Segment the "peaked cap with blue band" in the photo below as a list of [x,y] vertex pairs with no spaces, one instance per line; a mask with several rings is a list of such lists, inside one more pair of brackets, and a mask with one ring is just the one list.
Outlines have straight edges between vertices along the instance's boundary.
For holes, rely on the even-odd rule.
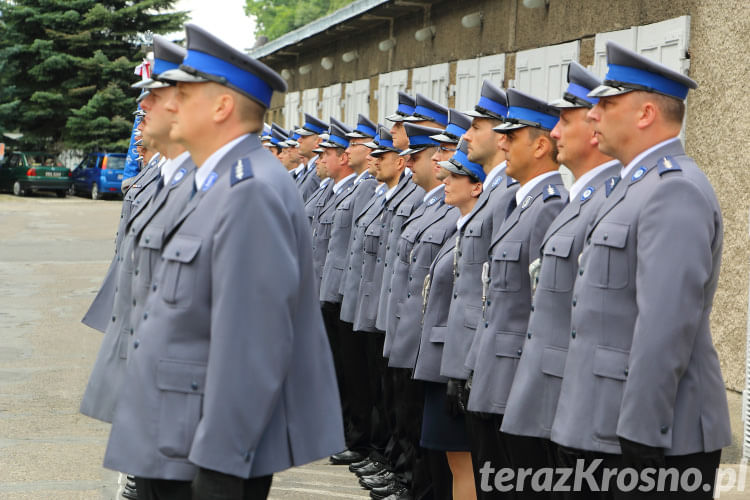
[[413,114],[416,106],[415,99],[403,91],[398,91],[398,106],[396,112],[386,117],[387,120],[394,122],[400,122],[405,121],[405,118]]
[[351,129],[341,127],[340,123],[332,123],[329,130],[328,139],[325,141],[320,143],[318,147],[325,148],[337,148],[346,149],[349,145],[349,141],[346,135]]
[[373,138],[377,133],[376,129],[377,125],[373,122],[369,120],[365,115],[359,114],[358,117],[358,122],[356,127],[352,132],[347,133],[347,137],[352,138]]
[[384,126],[380,126],[378,133],[379,138],[377,144],[379,147],[371,152],[371,156],[378,156],[383,154],[387,152],[392,152],[399,153],[402,151],[395,147],[393,143],[393,138],[388,129]]
[[286,92],[287,85],[283,78],[269,67],[228,44],[197,25],[189,23],[185,25],[187,40],[187,53],[179,69],[169,70],[159,76],[164,79],[186,82],[215,82],[233,89],[268,109],[274,91]]
[[[346,132],[346,133],[350,133],[353,129],[347,125],[343,122],[339,120],[332,116],[331,115],[330,120],[331,125],[335,125]],[[330,129],[329,127],[329,131],[330,133]]]
[[567,77],[569,84],[563,95],[563,97],[550,103],[550,106],[557,108],[591,108],[598,102],[598,98],[588,96],[589,92],[601,85],[601,81],[592,73],[578,63],[573,61],[569,64]]
[[404,121],[410,122],[431,121],[447,127],[448,122],[448,108],[445,107],[421,94],[417,93],[415,101],[415,109],[412,115],[408,117],[405,117]]
[[659,63],[609,40],[606,45],[608,69],[602,85],[594,89],[588,94],[592,97],[607,97],[623,94],[635,90],[657,93],[681,100],[686,98],[689,90],[697,88],[697,84],[694,80]]
[[319,135],[325,133],[329,129],[329,124],[324,122],[309,114],[304,113],[305,121],[302,127],[296,129],[294,132],[302,136]]
[[486,178],[486,174],[480,164],[469,161],[468,156],[468,143],[464,140],[460,140],[456,151],[450,160],[438,162],[439,166],[455,174],[469,176],[474,178],[480,182],[484,182]]
[[283,148],[289,147],[286,141],[288,137],[283,131],[283,129],[273,127],[271,134],[271,143],[275,146]]
[[464,113],[473,118],[487,118],[491,119],[504,120],[508,111],[508,102],[506,93],[500,88],[488,80],[484,80],[482,86],[480,98],[474,110]]
[[380,133],[378,132],[382,129],[386,129],[387,130],[385,126],[381,124],[378,124],[376,128],[376,133],[374,137],[373,136],[373,140],[365,144],[365,146],[373,150],[375,150],[379,148],[380,137]]
[[450,108],[448,114],[449,120],[447,128],[439,134],[431,136],[435,140],[442,143],[448,143],[457,144],[461,138],[471,126],[472,120],[469,116],[453,108]]
[[559,110],[551,106],[545,102],[530,95],[515,89],[508,89],[507,94],[509,109],[506,121],[498,126],[493,128],[494,132],[505,133],[528,126],[537,128],[548,131],[552,130],[559,120]]
[[156,88],[168,87],[171,83],[160,79],[160,75],[170,70],[177,69],[182,62],[186,54],[186,50],[182,47],[174,43],[159,35],[154,35],[153,40],[154,63],[152,69],[151,78],[136,83],[131,86],[135,88],[147,89]]
[[268,124],[264,123],[263,129],[260,135],[262,141],[270,140],[272,129]]
[[404,128],[409,139],[409,145],[407,149],[400,153],[400,155],[407,155],[419,152],[431,147],[436,147],[440,145],[440,143],[431,137],[442,132],[443,130],[411,123],[406,123]]

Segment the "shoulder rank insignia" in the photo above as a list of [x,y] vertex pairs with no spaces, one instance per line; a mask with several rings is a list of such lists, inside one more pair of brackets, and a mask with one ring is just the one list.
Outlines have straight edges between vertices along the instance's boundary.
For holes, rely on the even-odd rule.
[[175,186],[177,184],[182,181],[182,180],[185,176],[187,172],[188,171],[184,168],[180,168],[175,174],[170,184],[171,186]]
[[530,206],[534,198],[530,195],[526,197],[521,204],[521,210],[524,210]]
[[583,203],[589,200],[593,194],[595,190],[595,188],[591,186],[588,186],[583,192],[580,199],[581,203]]
[[549,199],[555,197],[561,198],[562,197],[557,187],[553,184],[549,184],[544,188],[543,199],[545,202]]
[[672,156],[667,156],[659,160],[657,164],[658,172],[660,176],[668,172],[678,171],[682,171],[681,167],[675,160]]
[[214,184],[218,178],[218,174],[216,172],[212,172],[206,179],[203,183],[201,187],[201,191],[205,192],[209,190]]
[[513,185],[518,183],[518,181],[509,176],[507,176],[507,187],[509,187]]
[[636,170],[633,174],[630,182],[633,183],[641,179],[646,173],[648,169],[644,166],[642,166]]
[[605,194],[608,198],[610,194],[615,187],[619,182],[622,178],[618,175],[615,175],[607,180],[605,183]]
[[238,183],[254,176],[250,161],[248,158],[242,158],[242,159],[237,161],[237,162],[232,169],[231,174],[230,181],[230,185],[233,186]]
[[434,196],[428,200],[427,205],[429,207],[433,205],[438,201],[438,197],[436,196]]

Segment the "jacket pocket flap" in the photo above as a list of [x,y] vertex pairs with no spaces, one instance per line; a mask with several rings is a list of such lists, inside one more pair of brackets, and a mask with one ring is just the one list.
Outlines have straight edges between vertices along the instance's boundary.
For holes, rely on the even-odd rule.
[[616,248],[624,248],[626,244],[629,230],[629,225],[607,222],[598,225],[591,237],[592,244],[603,245]]
[[351,200],[348,196],[347,198],[342,201],[342,202],[338,204],[337,209],[338,210],[349,210],[351,207]]
[[464,231],[464,237],[481,237],[482,233],[482,221],[478,220],[476,221],[472,221],[468,223]]
[[[416,237],[418,233],[415,228],[411,227],[406,229],[406,230],[402,232],[401,237],[410,243],[414,243],[416,239]],[[414,226],[412,225],[410,224],[410,226]]]
[[334,218],[333,214],[331,213],[327,213],[324,215],[319,218],[320,224],[333,224]]
[[430,243],[437,244],[441,244],[444,242],[446,233],[445,229],[436,227],[428,229],[423,233],[422,240]]
[[498,244],[496,249],[493,254],[493,260],[508,261],[518,261],[520,257],[522,242],[518,241],[503,241]]
[[446,335],[448,330],[447,326],[435,326],[431,328],[429,340],[434,343],[445,343]]
[[157,387],[162,390],[190,393],[195,393],[202,394],[204,390],[207,366],[196,362],[161,359],[158,363],[157,372]]
[[396,210],[396,215],[401,216],[407,217],[412,214],[413,207],[413,203],[404,202],[400,204]]
[[167,259],[183,263],[187,263],[191,262],[198,252],[202,242],[200,238],[181,235],[176,235],[168,244],[164,251],[163,256]]
[[476,329],[479,320],[482,314],[482,309],[479,307],[466,305],[464,311],[464,326],[472,329]]
[[141,247],[158,250],[162,248],[164,231],[163,227],[159,226],[149,225],[144,229],[138,245]]
[[597,346],[594,353],[593,366],[593,374],[600,376],[620,380],[626,380],[629,360],[629,352],[614,348],[603,346]]
[[554,376],[559,378],[563,377],[567,354],[567,350],[562,348],[551,346],[545,347],[543,352],[541,369],[544,374]]
[[544,255],[549,255],[564,258],[569,257],[574,240],[575,237],[570,235],[555,235],[544,245]]
[[379,237],[381,233],[381,226],[379,223],[375,222],[366,228],[365,234],[366,236]]
[[526,336],[524,334],[512,332],[499,332],[495,334],[495,352],[496,356],[510,357],[513,358],[520,358],[525,340]]

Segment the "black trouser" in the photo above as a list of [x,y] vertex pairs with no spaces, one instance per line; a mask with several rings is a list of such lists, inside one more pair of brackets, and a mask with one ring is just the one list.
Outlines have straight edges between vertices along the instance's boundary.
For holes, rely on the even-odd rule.
[[[191,486],[191,481],[181,481],[157,479],[152,479],[136,477],[135,479],[138,496],[138,500],[190,500],[192,497]],[[268,496],[272,480],[272,475],[254,478],[251,478],[244,481],[243,495],[240,497],[231,497],[223,495],[219,493],[207,500],[265,500]]]
[[393,392],[387,369],[387,359],[383,357],[383,351],[385,336],[383,332],[355,332],[354,335],[359,335],[364,338],[367,376],[373,405],[372,410],[370,441],[372,450],[369,456],[374,460],[391,465],[395,463],[399,452],[392,437],[395,418],[392,401]]
[[[591,499],[612,500],[674,500],[711,499],[716,478],[716,472],[720,462],[721,451],[677,456],[666,456],[663,471],[664,479],[662,483],[668,488],[661,492],[654,488],[647,492],[638,491],[638,487],[624,491],[620,489],[617,478],[613,477],[608,481],[609,491],[591,491],[586,481],[582,481],[585,491],[565,493],[564,499],[587,500]],[[621,455],[607,454],[589,452],[558,446],[557,456],[562,467],[587,468],[597,459],[602,460],[594,474],[596,487],[603,487],[603,469],[623,471]],[[692,485],[695,475],[686,473],[690,468],[700,472],[701,481],[695,491],[687,491],[681,488]],[[657,483],[660,472],[657,471],[650,476]],[[668,491],[672,485],[677,487],[676,491]],[[708,485],[707,490],[702,489],[704,485]],[[635,471],[639,476],[642,471]]]
[[[556,445],[549,440],[534,437],[520,436],[501,432],[500,437],[503,448],[505,449],[510,460],[512,469],[516,471],[526,469],[535,472],[541,469],[554,469],[557,463],[556,454]],[[516,485],[515,497],[519,499],[558,499],[562,498],[559,493],[548,491],[535,491],[532,487],[532,478],[528,475],[520,491]],[[554,486],[554,472],[553,474],[552,486]],[[547,487],[546,483],[540,486]]]
[[473,465],[476,490],[478,500],[499,499],[512,499],[516,496],[513,491],[500,491],[495,484],[496,475],[499,470],[511,467],[510,458],[501,438],[500,427],[502,423],[502,416],[494,414],[481,414],[469,411],[466,415],[466,423]]
[[422,451],[426,457],[428,465],[430,477],[432,484],[432,496],[433,500],[453,500],[453,479],[452,475],[445,451],[426,449],[423,448]]
[[324,302],[321,308],[324,323],[332,354],[336,375],[342,410],[345,435],[345,440],[348,446],[350,440],[351,426],[352,428],[349,402],[344,390],[343,382],[343,374],[341,348],[340,342],[338,336],[338,327],[340,308],[336,308],[336,304]]

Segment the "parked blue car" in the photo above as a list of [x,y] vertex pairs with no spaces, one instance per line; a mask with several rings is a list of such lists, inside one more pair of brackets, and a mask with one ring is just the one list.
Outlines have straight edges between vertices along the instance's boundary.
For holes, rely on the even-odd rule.
[[125,153],[89,153],[72,172],[71,194],[88,194],[96,201],[106,195],[122,197],[121,186],[126,157]]

